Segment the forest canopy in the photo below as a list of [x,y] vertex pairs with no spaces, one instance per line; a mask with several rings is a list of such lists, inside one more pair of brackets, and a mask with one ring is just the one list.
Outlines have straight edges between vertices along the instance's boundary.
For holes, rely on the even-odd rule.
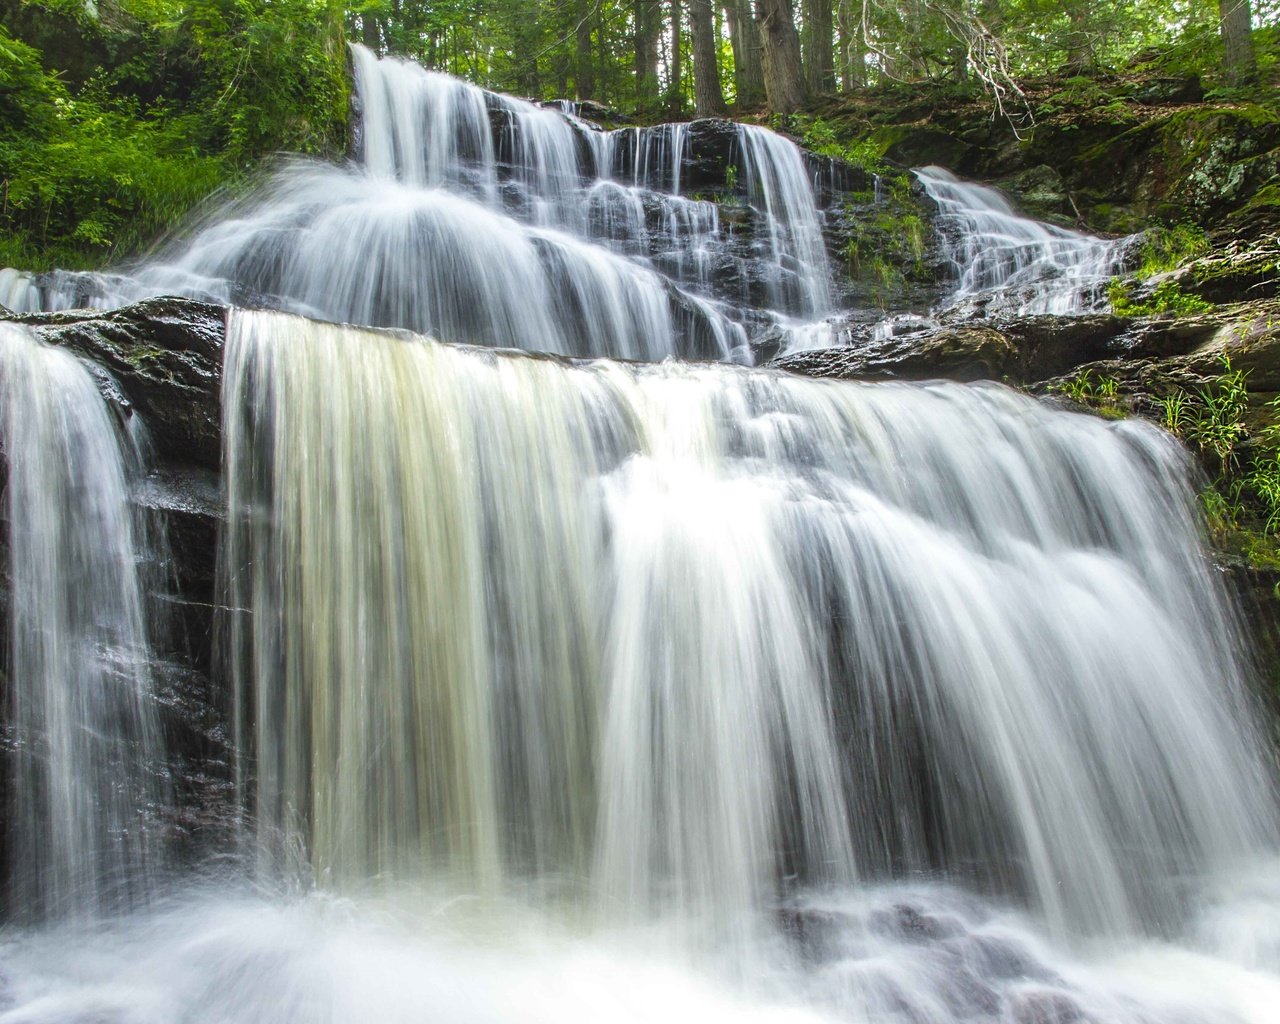
[[237,188],[262,158],[277,151],[337,156],[345,150],[349,99],[346,40],[411,58],[487,87],[536,99],[573,98],[644,119],[717,115],[784,115],[807,109],[824,97],[929,82],[988,98],[994,109],[1017,121],[1024,83],[1045,75],[1083,77],[1140,67],[1152,74],[1201,76],[1207,87],[1227,99],[1271,86],[1280,0],[594,0],[367,0],[352,7],[323,0],[0,0],[0,266],[90,266],[136,250],[217,189]]

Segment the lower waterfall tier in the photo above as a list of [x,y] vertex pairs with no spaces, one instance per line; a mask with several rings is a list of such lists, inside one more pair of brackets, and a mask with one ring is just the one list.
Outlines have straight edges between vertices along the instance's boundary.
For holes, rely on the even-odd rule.
[[1273,815],[1262,757],[1243,699],[1234,626],[1202,554],[1181,451],[1156,429],[1057,412],[1001,387],[835,384],[734,367],[559,362],[313,323],[281,314],[234,312],[229,323],[224,415],[230,521],[224,549],[233,625],[242,787],[258,818],[261,858],[278,865],[300,848],[318,880],[357,892],[371,879],[449,877],[475,892],[570,886],[588,915],[613,922],[680,914],[715,932],[749,930],[788,888],[938,874],[1024,903],[1057,934],[1176,934],[1187,917],[1186,878],[1211,876],[1256,856],[1273,841]]

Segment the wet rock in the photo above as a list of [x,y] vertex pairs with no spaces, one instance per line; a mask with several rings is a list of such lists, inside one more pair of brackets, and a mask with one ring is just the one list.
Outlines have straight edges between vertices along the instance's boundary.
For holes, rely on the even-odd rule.
[[691,122],[688,126],[685,144],[685,159],[681,173],[681,193],[719,190],[730,191],[745,181],[745,171],[739,145],[739,133],[736,123],[719,119],[704,119]]
[[1068,389],[1071,381],[1085,374],[1115,382],[1121,411],[1161,421],[1164,412],[1160,400],[1180,390],[1195,394],[1222,375],[1228,358],[1233,369],[1244,371],[1246,384],[1252,394],[1280,392],[1280,302],[1273,300],[1222,307],[1194,316],[1162,316],[1136,320],[1116,342],[1120,355],[1080,365],[1057,377],[1032,383],[1028,388],[1035,394],[1052,395]]
[[1074,999],[1064,993],[1051,990],[1031,990],[1015,994],[1010,1001],[1009,1012],[1014,1024],[1082,1024],[1090,1018]]
[[1068,189],[1060,173],[1049,165],[1039,164],[1024,171],[996,180],[993,184],[1013,197],[1018,207],[1035,218],[1071,227],[1077,224],[1079,215],[1072,205]]
[[1003,378],[1016,359],[1016,350],[1008,336],[996,329],[981,325],[939,329],[929,334],[892,337],[863,345],[796,353],[778,358],[768,365],[774,368],[808,376],[841,379],[889,379],[912,380],[947,379],[965,382]]
[[1251,391],[1280,392],[1280,300],[1225,305],[1196,315],[1154,317],[1138,321],[1125,337],[1126,355],[1171,359],[1165,369],[1171,372],[1183,371],[1202,376],[1216,376],[1222,369],[1224,356],[1229,358],[1233,367],[1245,371]]
[[218,536],[225,514],[219,477],[207,469],[163,465],[152,471],[135,491],[135,501],[150,513],[163,532],[171,562],[165,569],[166,589],[155,596],[170,619],[171,643],[197,671],[211,674],[217,606],[216,581],[216,556]]
[[966,161],[969,144],[951,133],[937,128],[925,127],[902,133],[888,145],[884,153],[885,159],[907,167],[934,165],[952,168],[962,166]]
[[1025,980],[1049,981],[1054,979],[1054,975],[1030,953],[1013,942],[1005,939],[983,934],[969,934],[956,948],[970,968],[981,977],[1002,982]]
[[1018,383],[1026,383],[1062,373],[1079,364],[1104,358],[1116,352],[1132,322],[1110,314],[1087,314],[1069,317],[1046,315],[1001,318],[995,324],[1008,339],[1016,353],[1005,368],[1010,379]]
[[1166,280],[1172,280],[1183,293],[1194,295],[1215,303],[1228,303],[1273,298],[1280,294],[1280,242],[1274,235],[1269,234],[1253,239],[1231,239],[1207,255],[1191,261],[1174,271],[1148,280],[1144,284],[1151,288]]
[[964,934],[965,928],[959,920],[946,915],[933,914],[906,903],[902,903],[871,915],[870,924],[874,930],[885,936],[914,943],[934,942],[957,937]]
[[225,314],[221,307],[185,299],[161,298],[143,301],[111,312],[80,310],[59,313],[26,315],[17,319],[34,327],[44,342],[77,351],[109,372],[109,377],[98,372],[99,387],[126,416],[137,410],[149,426],[157,454],[164,460],[216,471],[220,465],[220,390]]
[[780,931],[795,943],[806,960],[812,963],[826,963],[839,958],[846,953],[847,942],[843,938],[843,933],[852,928],[856,928],[856,922],[846,915],[823,909],[790,906],[780,908],[777,912],[777,921]]
[[1169,76],[1148,78],[1124,85],[1117,92],[1135,103],[1154,106],[1187,104],[1200,102],[1204,97],[1204,89],[1198,74],[1187,76]]

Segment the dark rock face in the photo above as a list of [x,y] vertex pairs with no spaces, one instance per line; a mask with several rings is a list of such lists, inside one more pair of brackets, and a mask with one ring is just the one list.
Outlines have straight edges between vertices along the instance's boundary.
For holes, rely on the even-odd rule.
[[1061,378],[1086,368],[1118,379],[1127,392],[1162,392],[1181,381],[1196,386],[1219,373],[1226,354],[1234,367],[1248,371],[1250,389],[1263,392],[1280,392],[1280,301],[1269,301],[1222,306],[1201,314],[1130,319],[1103,313],[1072,317],[1032,316],[930,327],[883,340],[780,357],[769,364],[774,368],[809,376],[843,379],[947,379],[960,381],[1001,380],[1043,392]]
[[[221,697],[212,682],[217,609],[216,577],[217,538],[223,516],[220,486],[220,400],[225,310],[190,300],[162,298],[107,312],[81,310],[16,318],[34,328],[45,343],[67,348],[85,357],[104,397],[125,422],[136,413],[144,419],[152,445],[152,467],[135,489],[134,499],[151,527],[153,554],[161,560],[150,574],[149,608],[157,657],[151,666],[159,715],[170,755],[162,770],[175,795],[174,806],[157,809],[155,826],[167,836],[169,849],[178,859],[229,846],[237,816],[231,782],[232,761]],[[8,589],[0,593],[0,615],[8,616]],[[7,773],[0,769],[0,798]],[[7,533],[0,535],[0,549],[7,545]],[[0,732],[0,756],[6,741]]]
[[885,379],[922,380],[943,378],[967,382],[1002,378],[1017,354],[1012,341],[998,330],[982,326],[943,329],[923,336],[896,337],[864,346],[833,348],[787,355],[772,361],[771,367],[809,376],[843,379]]
[[847,379],[946,379],[959,381],[1000,380],[1017,384],[1028,384],[1061,374],[1079,365],[1125,351],[1125,334],[1130,322],[1111,315],[1099,314],[1075,317],[1029,316],[984,323],[963,322],[953,326],[934,326],[882,340],[866,341],[856,346],[793,354],[774,360],[772,367],[806,375]]
[[158,298],[110,312],[82,310],[22,317],[21,321],[34,327],[44,342],[76,351],[110,374],[99,374],[99,384],[105,395],[127,418],[136,408],[151,429],[158,456],[164,461],[190,465],[216,472],[220,466],[220,414],[219,399],[225,314],[222,308],[189,300]]

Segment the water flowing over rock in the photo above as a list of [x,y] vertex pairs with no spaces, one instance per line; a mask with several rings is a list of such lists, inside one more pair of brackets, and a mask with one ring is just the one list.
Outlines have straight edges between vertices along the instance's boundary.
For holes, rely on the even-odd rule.
[[18,314],[38,311],[41,307],[41,295],[32,275],[10,268],[1,268],[0,273],[0,307]]
[[6,500],[8,603],[9,608],[7,713],[12,759],[10,814],[5,822],[9,859],[8,907],[19,917],[87,915],[150,896],[158,846],[146,816],[165,801],[165,787],[157,776],[161,739],[155,710],[141,559],[146,547],[141,524],[129,501],[130,479],[138,474],[133,440],[122,435],[87,368],[65,351],[43,346],[29,328],[0,322],[0,431],[7,460]]
[[253,612],[239,631],[242,750],[253,750],[255,804],[269,842],[297,827],[316,873],[335,880],[411,874],[424,862],[480,885],[585,874],[609,914],[684,910],[747,923],[773,890],[778,869],[818,886],[968,865],[998,891],[1024,893],[1058,931],[1175,931],[1182,916],[1179,877],[1223,869],[1269,840],[1272,818],[1262,770],[1243,722],[1231,621],[1220,613],[1185,500],[1173,489],[1182,456],[1157,430],[1053,413],[1002,389],[832,385],[733,369],[560,364],[319,325],[275,314],[234,313],[228,343],[228,490],[234,517],[225,556],[234,572],[232,605]]
[[[831,272],[809,168],[794,144],[763,128],[713,121],[602,131],[563,111],[483,91],[457,79],[354,47],[361,162],[345,167],[297,161],[283,167],[259,192],[210,214],[202,228],[138,266],[103,274],[54,273],[40,279],[41,307],[111,306],[163,293],[281,308],[328,320],[413,329],[455,341],[575,355],[657,360],[671,355],[750,362],[749,334],[760,319],[813,320],[832,310]],[[728,223],[710,196],[728,201],[736,216]]]
[[997,189],[962,181],[941,167],[923,167],[914,172],[938,208],[937,227],[945,243],[957,285],[949,303],[978,303],[987,315],[999,313],[1067,315],[1106,309],[1106,285],[1122,269],[1127,240],[1108,240],[1040,222],[1019,214]]
[[[936,333],[918,313],[877,329],[865,310],[856,347],[784,358],[792,373],[729,364],[856,334],[826,321],[840,294],[829,272],[814,162],[768,131],[716,121],[600,132],[571,103],[542,108],[356,49],[360,163],[342,168],[295,160],[143,265],[102,274],[0,275],[9,309],[115,302],[168,290],[200,298],[0,319],[0,419],[5,457],[4,878],[0,1021],[132,1022],[714,1021],[948,1024],[1272,1024],[1280,997],[1280,864],[1273,766],[1248,693],[1247,645],[1202,547],[1187,454],[1153,426],[1073,415],[998,385],[812,380],[815,375],[1034,379],[1117,353],[1198,366],[1229,342],[1260,379],[1272,380],[1273,302],[1187,321],[1134,324],[1084,310],[1109,243],[1026,222],[978,187],[931,176],[967,292]],[[1069,302],[1073,316],[968,323],[963,306],[1029,312]],[[163,604],[176,624],[162,631],[147,620]],[[141,475],[144,422],[156,463]]]

